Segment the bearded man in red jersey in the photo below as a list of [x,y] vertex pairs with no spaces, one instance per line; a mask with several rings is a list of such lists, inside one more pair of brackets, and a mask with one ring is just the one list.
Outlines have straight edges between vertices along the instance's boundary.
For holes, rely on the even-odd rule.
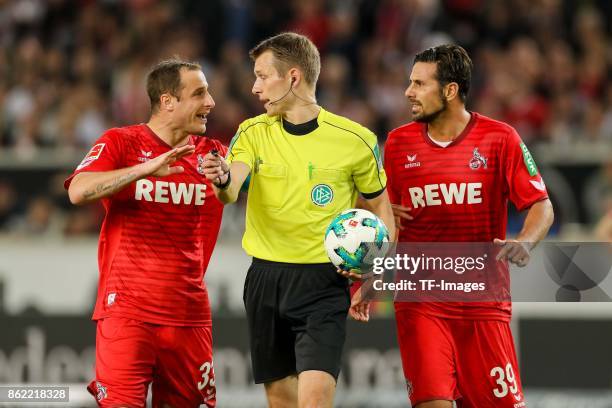
[[[514,128],[506,124],[467,110],[465,104],[470,85],[472,62],[464,49],[455,45],[443,45],[417,53],[405,94],[411,105],[414,121],[390,132],[385,147],[385,167],[388,177],[388,188],[396,217],[401,220],[398,242],[490,242],[500,247],[498,258],[507,273],[507,261],[524,267],[529,261],[531,249],[546,235],[553,220],[553,211],[545,186],[531,155]],[[454,400],[461,407],[483,408],[488,407],[517,408],[525,405],[510,326],[511,302],[395,302],[396,321],[403,366],[412,405],[418,408],[451,408]],[[523,227],[516,239],[505,239],[508,199],[519,209],[528,211]]]
[[108,130],[100,137],[75,171],[65,182],[72,203],[78,205],[101,200],[106,212],[99,239],[99,287],[93,319],[97,322],[96,349],[96,379],[87,387],[102,407],[145,407],[148,388],[152,382],[153,407],[215,407],[216,397],[212,355],[211,314],[207,291],[203,278],[218,235],[223,206],[216,198],[210,183],[203,174],[203,157],[213,149],[224,156],[227,150],[220,142],[205,137],[207,116],[215,105],[206,79],[199,65],[178,60],[168,60],[158,63],[147,76],[147,89],[151,104],[151,117],[147,123]]

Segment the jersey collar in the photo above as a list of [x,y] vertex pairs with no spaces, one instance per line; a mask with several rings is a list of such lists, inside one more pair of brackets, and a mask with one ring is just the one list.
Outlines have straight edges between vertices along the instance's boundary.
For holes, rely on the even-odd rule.
[[[144,128],[147,134],[156,142],[160,145],[168,149],[175,149],[173,148],[175,147],[171,146],[158,136],[146,123],[141,123]],[[194,145],[195,143],[194,137],[193,135],[189,135],[188,143],[186,144]]]
[[281,119],[282,123],[283,129],[290,134],[296,136],[301,136],[306,135],[310,133],[319,127],[318,120],[318,116],[307,122],[299,124],[293,124],[284,119]]
[[454,139],[451,143],[444,147],[434,143],[428,135],[428,127],[426,123],[421,123],[421,134],[426,143],[436,148],[444,149],[449,148],[458,144],[467,136],[476,123],[478,118],[478,113],[474,112],[469,112],[471,116],[469,122],[457,138]]
[[318,128],[322,124],[325,119],[326,115],[326,111],[321,107],[320,108],[319,113],[316,117],[309,121],[301,124],[293,124],[280,117],[281,125],[286,132],[294,136],[303,136],[308,134],[312,132]]

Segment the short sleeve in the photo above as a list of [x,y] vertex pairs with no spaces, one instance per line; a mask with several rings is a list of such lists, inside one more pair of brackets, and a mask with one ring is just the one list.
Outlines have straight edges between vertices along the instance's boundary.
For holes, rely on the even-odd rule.
[[85,156],[72,174],[64,181],[64,186],[67,190],[73,178],[78,174],[82,172],[99,172],[115,170],[124,167],[121,165],[122,159],[122,148],[120,142],[120,136],[117,132],[107,131],[95,142],[93,146]]
[[538,201],[548,198],[547,189],[534,160],[527,147],[513,128],[507,136],[502,157],[502,166],[504,166],[505,179],[509,193],[509,197],[520,212]]
[[372,133],[368,133],[359,137],[363,140],[359,143],[355,153],[356,158],[352,174],[354,181],[359,192],[366,198],[372,198],[384,191],[386,186],[387,180],[376,136]]
[[401,195],[397,188],[395,180],[396,179],[391,158],[391,153],[393,149],[393,137],[390,133],[385,144],[384,157],[384,167],[387,178],[387,189],[389,196],[391,202],[395,204],[401,204]]
[[242,130],[242,124],[232,139],[226,156],[227,163],[238,161],[246,163],[251,169],[254,167],[255,157],[255,152],[246,132]]

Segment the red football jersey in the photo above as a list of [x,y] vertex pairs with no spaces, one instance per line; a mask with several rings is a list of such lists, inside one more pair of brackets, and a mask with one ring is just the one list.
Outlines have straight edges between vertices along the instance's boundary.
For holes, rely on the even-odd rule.
[[[404,229],[400,231],[399,242],[492,242],[494,238],[504,239],[507,225],[507,205],[509,198],[520,211],[548,197],[546,188],[531,155],[517,133],[511,126],[473,112],[470,121],[462,133],[449,145],[442,147],[433,142],[427,133],[427,124],[412,122],[390,132],[385,147],[385,169],[388,179],[388,189],[391,202],[412,208],[413,221],[403,221]],[[489,303],[421,303],[397,302],[396,307],[402,309],[410,308],[448,318],[462,318],[510,320],[511,306],[509,302]],[[507,266],[501,269],[508,273]]]
[[[195,153],[174,163],[185,168],[183,173],[162,177],[148,177],[132,183],[118,193],[102,200],[106,214],[100,233],[98,257],[100,275],[97,300],[93,317],[94,321],[109,316],[121,316],[156,324],[190,326],[206,326],[211,324],[211,314],[207,291],[203,278],[217,238],[224,206],[216,199],[212,188],[199,167],[204,155],[214,148],[225,156],[226,149],[220,142],[204,137],[190,136],[190,143],[195,145]],[[66,189],[75,175],[81,172],[101,172],[133,166],[156,157],[172,149],[145,124],[111,129],[102,135],[65,184]]]

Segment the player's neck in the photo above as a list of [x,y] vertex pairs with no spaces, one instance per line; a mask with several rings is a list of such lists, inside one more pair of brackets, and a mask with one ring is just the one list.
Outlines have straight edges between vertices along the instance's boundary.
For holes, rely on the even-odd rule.
[[183,130],[175,128],[168,122],[161,120],[158,117],[152,116],[147,125],[157,136],[167,144],[172,147],[179,147],[184,145],[188,143],[189,139],[189,134]]
[[294,106],[285,112],[283,114],[283,118],[289,122],[296,125],[305,123],[317,117],[321,109],[320,105],[314,104],[303,106]]
[[439,142],[448,142],[457,138],[464,130],[470,121],[472,115],[464,108],[455,110],[449,109],[439,115],[440,116],[428,124],[427,130],[431,138]]

